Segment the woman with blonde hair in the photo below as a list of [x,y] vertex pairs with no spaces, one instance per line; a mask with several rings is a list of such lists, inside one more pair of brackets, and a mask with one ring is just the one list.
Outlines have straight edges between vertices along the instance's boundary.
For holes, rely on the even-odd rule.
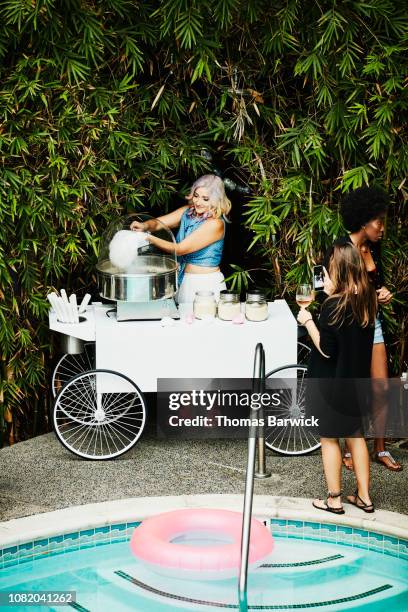
[[[370,379],[370,370],[377,305],[376,291],[369,280],[364,261],[358,249],[349,243],[334,246],[329,265],[329,274],[325,271],[324,290],[329,297],[323,303],[317,328],[310,312],[303,308],[298,315],[298,322],[305,326],[314,344],[308,367],[308,379],[319,379],[318,394],[312,380],[310,395],[315,404],[310,407],[318,412],[323,464],[328,490],[327,500],[316,500],[312,503],[316,508],[337,514],[344,514],[341,502],[341,477],[342,457],[339,437],[345,438],[353,459],[357,484],[356,492],[347,498],[349,502],[365,512],[374,512],[369,492],[369,455],[363,432],[363,418],[368,406],[368,397],[361,391],[359,379]],[[320,401],[315,401],[320,392]]]
[[132,230],[145,232],[154,231],[159,228],[159,222],[163,223],[170,228],[179,228],[176,238],[176,244],[148,234],[147,240],[161,250],[170,253],[175,252],[179,261],[178,288],[177,300],[179,303],[192,302],[197,291],[213,291],[217,299],[220,291],[226,289],[224,278],[219,266],[221,261],[223,249],[225,232],[225,219],[231,208],[231,204],[225,193],[224,185],[222,179],[215,175],[203,175],[195,181],[187,197],[188,204],[183,206],[172,212],[157,218],[143,222],[134,221],[131,225]]

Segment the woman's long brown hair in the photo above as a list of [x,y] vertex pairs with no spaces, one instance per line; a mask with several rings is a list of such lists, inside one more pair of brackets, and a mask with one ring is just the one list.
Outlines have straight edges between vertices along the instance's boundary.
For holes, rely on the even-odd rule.
[[351,244],[347,244],[339,246],[335,246],[329,263],[329,275],[335,289],[329,299],[337,298],[338,302],[333,312],[330,323],[331,325],[344,324],[347,306],[350,305],[352,310],[352,319],[363,327],[374,325],[377,311],[377,298],[375,290],[369,279],[364,262],[359,250]]

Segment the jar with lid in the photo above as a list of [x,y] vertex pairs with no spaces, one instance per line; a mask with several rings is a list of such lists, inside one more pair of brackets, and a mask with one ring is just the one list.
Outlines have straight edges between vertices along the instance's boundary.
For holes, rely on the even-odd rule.
[[194,316],[199,319],[210,317],[216,317],[217,305],[215,298],[214,292],[210,291],[196,291],[193,304],[193,308]]
[[227,321],[231,321],[235,316],[240,315],[241,309],[239,292],[224,290],[220,292],[220,296],[218,304],[218,315],[219,319]]
[[253,290],[246,293],[245,314],[246,318],[250,321],[265,321],[268,317],[268,304],[265,296],[263,292],[259,290]]

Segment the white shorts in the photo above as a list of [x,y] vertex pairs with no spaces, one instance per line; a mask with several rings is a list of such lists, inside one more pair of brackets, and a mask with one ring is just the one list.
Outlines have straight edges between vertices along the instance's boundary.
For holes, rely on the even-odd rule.
[[185,273],[183,280],[175,297],[178,303],[186,303],[194,301],[195,293],[198,291],[213,291],[216,299],[218,301],[220,291],[225,290],[226,286],[224,279],[224,275],[219,271],[215,272],[199,274],[191,273]]

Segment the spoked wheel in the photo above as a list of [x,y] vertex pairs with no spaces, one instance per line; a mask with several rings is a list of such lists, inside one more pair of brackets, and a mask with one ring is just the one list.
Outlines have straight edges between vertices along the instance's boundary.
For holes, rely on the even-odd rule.
[[86,459],[98,460],[111,459],[122,455],[134,446],[143,432],[146,419],[146,402],[140,389],[127,376],[108,370],[97,369],[79,374],[67,382],[55,399],[53,417],[54,427],[58,438],[65,447],[76,455]]
[[298,341],[297,344],[297,363],[301,365],[306,365],[311,351],[311,348],[306,344],[302,342]]
[[54,370],[52,378],[52,389],[53,397],[55,398],[61,390],[64,385],[75,376],[89,370],[94,369],[95,365],[95,342],[85,342],[83,353],[75,355],[68,354],[64,354],[58,362]]
[[276,378],[280,380],[279,392],[280,400],[280,405],[272,409],[264,409],[266,421],[268,424],[268,415],[276,417],[276,426],[266,426],[264,431],[266,446],[277,453],[285,455],[302,455],[312,452],[320,447],[320,439],[318,433],[300,424],[292,424],[306,415],[306,382],[307,366],[297,364],[280,367],[266,374],[266,385],[268,389],[268,379]]

